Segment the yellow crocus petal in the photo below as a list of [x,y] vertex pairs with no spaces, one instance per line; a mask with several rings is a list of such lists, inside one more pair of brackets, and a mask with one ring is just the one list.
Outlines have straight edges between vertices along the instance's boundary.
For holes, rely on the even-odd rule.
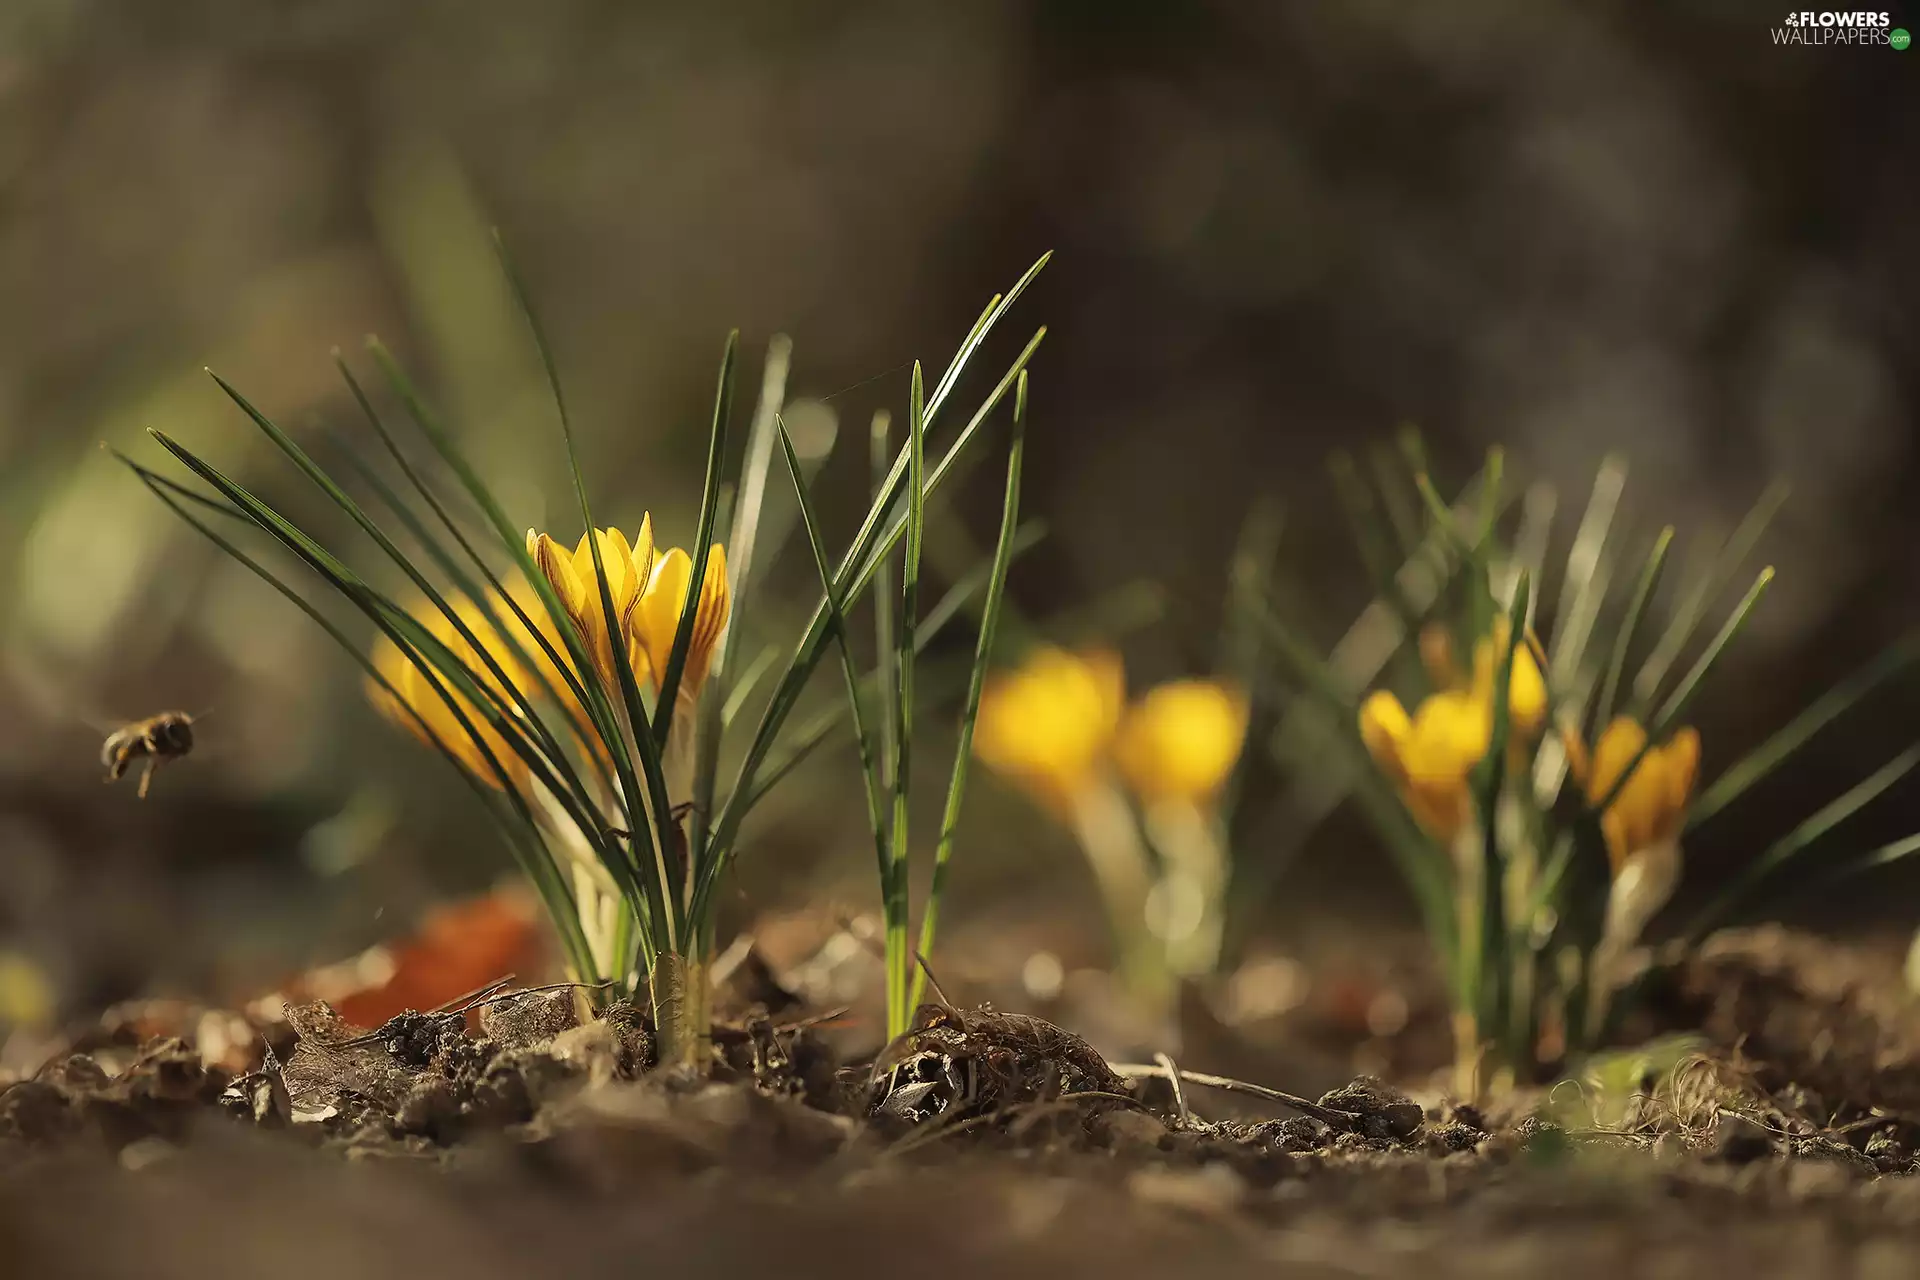
[[656,560],[656,548],[650,512],[646,513],[629,547],[629,560],[633,568],[632,589],[629,597],[623,601],[621,609],[621,630],[624,635],[632,637],[639,604],[651,579]]
[[552,587],[563,610],[570,616],[582,613],[585,602],[585,586],[575,571],[571,558],[549,535],[529,529],[527,535],[527,547],[529,556]]
[[1381,769],[1397,782],[1404,782],[1406,775],[1402,754],[1412,733],[1412,721],[1400,701],[1390,691],[1378,690],[1371,694],[1362,705],[1359,717],[1361,737],[1370,754]]
[[605,687],[612,690],[616,683],[612,634],[627,635],[626,621],[635,610],[652,564],[653,546],[649,516],[631,544],[615,527],[594,531],[615,615],[622,620],[617,627],[608,627],[601,599],[600,580],[594,562],[594,545],[584,533],[570,553],[546,534],[528,533],[528,549],[542,575],[551,583],[566,615],[585,642],[596,672]]
[[366,696],[383,716],[427,745],[433,745],[427,733],[407,708],[405,691],[413,666],[391,640],[383,636],[375,643],[371,657],[375,669],[388,685],[383,684],[369,676],[365,682]]
[[657,686],[669,659],[691,572],[691,557],[682,549],[674,546],[657,556],[635,614],[634,622]]
[[[443,746],[469,773],[498,790],[502,782],[485,755],[490,751],[513,786],[519,787],[527,776],[525,763],[470,701],[441,676],[431,680],[392,640],[383,637],[375,646],[372,658],[376,671],[392,685],[391,691],[370,680],[367,692],[379,711],[427,744]],[[421,601],[409,612],[461,661],[475,681],[504,694],[504,688],[447,615]],[[499,637],[477,605],[463,597],[451,602],[462,623],[498,661]],[[511,680],[519,670],[517,665],[500,664]],[[471,729],[460,723],[463,715]]]
[[1014,781],[1057,812],[1066,813],[1075,799],[1096,783],[1117,730],[1124,697],[1124,669],[1117,655],[1102,650],[1078,655],[1050,646],[1036,650],[1019,668],[994,674],[983,690],[973,741],[973,752],[992,769]]
[[1632,717],[1620,716],[1611,721],[1601,735],[1593,751],[1587,787],[1589,802],[1596,803],[1612,790],[1628,765],[1647,742],[1645,731]]
[[1177,800],[1200,806],[1213,800],[1227,780],[1239,758],[1247,729],[1248,707],[1244,696],[1220,683],[1204,680],[1179,680],[1152,688],[1123,718],[1115,746],[1115,759],[1130,787],[1148,800]]
[[[1544,722],[1547,708],[1547,692],[1537,638],[1529,630],[1515,650],[1509,683],[1508,705],[1511,725],[1518,736],[1529,740],[1536,735]],[[1499,661],[1504,657],[1510,634],[1509,623],[1503,618],[1497,620],[1491,634],[1480,639],[1475,645],[1473,689],[1490,705]]]
[[1490,712],[1484,700],[1467,693],[1443,692],[1425,699],[1414,716],[1413,731],[1402,752],[1402,762],[1410,781],[1417,785],[1450,786],[1463,780],[1487,752],[1491,736]]
[[[686,550],[674,547],[659,555],[653,566],[651,577],[634,613],[633,631],[648,660],[656,692],[664,676],[686,601],[693,561]],[[730,605],[724,549],[717,543],[710,547],[680,689],[694,695],[702,687],[729,617]]]
[[730,592],[724,548],[715,542],[710,549],[694,625],[687,666],[687,683],[695,692],[703,685],[730,617]]
[[1664,812],[1655,832],[1655,840],[1665,840],[1677,835],[1685,817],[1685,812],[1698,777],[1701,754],[1701,740],[1697,730],[1689,726],[1676,731],[1664,748]]
[[1444,843],[1450,843],[1471,817],[1470,775],[1488,748],[1491,726],[1485,702],[1465,691],[1446,691],[1426,698],[1411,717],[1389,691],[1371,693],[1360,711],[1361,737],[1381,770],[1397,786],[1406,804],[1424,828]]
[[[1616,874],[1637,853],[1672,840],[1679,832],[1698,772],[1701,744],[1697,731],[1689,726],[1676,731],[1668,741],[1649,750],[1601,819]],[[1589,801],[1597,804],[1610,793],[1648,740],[1645,729],[1630,717],[1621,716],[1607,726],[1595,748],[1587,788]]]

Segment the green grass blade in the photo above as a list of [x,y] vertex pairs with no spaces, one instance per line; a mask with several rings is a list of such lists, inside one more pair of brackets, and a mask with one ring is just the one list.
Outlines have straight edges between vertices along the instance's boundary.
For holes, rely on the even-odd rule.
[[[1027,406],[1028,377],[1024,372],[1016,385],[1013,432],[1009,450],[1002,516],[966,697],[961,713],[956,754],[950,778],[928,897],[923,908],[917,955],[931,957],[961,812],[971,758],[973,736],[987,672],[991,666],[996,633],[1017,534]],[[926,977],[924,969],[915,964],[905,1004],[909,1018],[924,996]]]
[[780,650],[779,645],[769,644],[762,647],[739,675],[730,681],[722,711],[722,725],[727,728],[738,718],[761,681],[779,660]]
[[416,709],[402,699],[398,691],[349,636],[281,578],[178,504],[181,497],[223,512],[228,510],[147,469],[115,450],[115,456],[130,468],[157,497],[194,529],[300,609],[353,658],[370,680],[382,688],[413,720],[423,738],[431,744],[479,799],[496,823],[523,873],[539,892],[559,935],[566,958],[581,973],[593,973],[592,959],[572,900],[557,876],[543,876],[538,869],[541,861],[551,862],[551,854],[542,847],[532,852],[510,814],[500,812],[500,797],[472,776]]
[[891,861],[886,918],[888,954],[891,968],[889,1038],[905,1033],[911,1012],[905,1003],[912,979],[912,957],[907,953],[910,867],[909,828],[914,700],[915,630],[919,612],[919,584],[924,545],[926,471],[925,456],[925,401],[921,367],[916,361],[910,387],[908,434],[909,462],[906,520],[906,547],[903,565],[896,671],[898,694],[894,701],[895,716],[892,826],[889,844]]
[[[1250,901],[1263,901],[1279,882],[1311,834],[1348,795],[1357,777],[1375,772],[1366,757],[1321,751],[1328,724],[1324,703],[1299,700],[1279,712],[1279,723],[1265,741],[1285,783],[1274,812],[1279,818],[1262,829],[1262,858],[1236,868],[1237,888]],[[1384,600],[1371,600],[1330,651],[1325,666],[1350,701],[1378,681],[1397,655],[1404,652],[1408,634]],[[1401,589],[1418,615],[1427,616],[1453,584],[1458,567],[1457,538],[1431,524],[1398,573]],[[1460,490],[1450,509],[1449,527],[1478,506],[1482,476],[1475,476]],[[1231,597],[1236,612],[1245,598],[1271,614],[1275,610],[1269,592],[1235,590]],[[1265,623],[1249,621],[1255,635],[1265,636]],[[1400,807],[1397,798],[1388,795],[1386,810]],[[1379,795],[1362,802],[1378,806]]]
[[[776,442],[776,426],[784,404],[793,344],[782,334],[769,341],[759,396],[750,425],[742,468],[740,490],[727,543],[728,564],[731,573],[730,596],[735,615],[742,614],[752,583]],[[729,626],[718,670],[730,671],[743,628]]]
[[1837,874],[1849,875],[1885,866],[1920,852],[1920,834],[1915,834],[1887,844],[1850,863]]
[[[824,600],[816,609],[784,672],[749,744],[732,791],[718,820],[711,845],[719,855],[706,867],[696,898],[710,895],[731,854],[731,843],[749,804],[764,791],[756,785],[756,776],[823,653],[826,619]],[[895,477],[904,485],[906,459],[902,455],[889,477],[888,491],[876,500],[835,576],[835,586],[845,585],[842,601],[851,603],[871,582],[875,560],[886,555],[904,530],[900,524],[888,526],[884,517],[898,494]],[[1043,327],[1034,335],[947,450],[925,485],[928,496],[939,489],[946,475],[977,436],[987,418],[1010,392],[1014,380],[1032,358],[1047,333]],[[990,311],[969,341],[969,350],[983,340],[988,329],[1032,277],[1044,258],[1000,306]],[[940,387],[927,401],[926,420],[930,427],[940,406]]]
[[[847,703],[843,700],[806,720],[791,736],[791,744],[778,760],[768,764],[756,781],[757,792],[747,801],[749,809],[800,766],[811,754],[830,739],[847,715]],[[916,644],[919,663],[926,666],[927,652],[954,620],[966,611],[972,598],[981,596],[991,583],[991,563],[981,563],[955,583],[935,606],[928,611],[917,629]],[[878,670],[862,677],[860,686],[863,699],[878,697],[883,688]],[[1039,539],[1023,539],[1017,532],[1012,557],[1015,561]],[[943,697],[946,689],[930,677],[923,683],[928,691]],[[1037,521],[1021,526],[1023,532],[1033,529]]]
[[[560,794],[572,807],[584,830],[598,830],[602,823],[584,820],[583,813],[592,804],[560,745],[538,715],[529,699],[508,674],[490,647],[481,640],[425,574],[303,448],[221,377],[208,371],[218,386],[295,466],[381,549],[472,649],[519,715],[517,721],[567,787]],[[415,520],[414,533],[443,566],[452,567],[451,559]],[[469,586],[469,594],[477,606],[487,607],[486,595]],[[411,517],[397,501],[390,504],[406,518]],[[500,628],[501,639],[511,641],[511,629]],[[381,483],[367,471],[370,482]]]
[[[1216,669],[1255,706],[1261,705],[1263,644],[1260,631],[1237,605],[1236,583],[1245,581],[1253,591],[1269,592],[1279,556],[1283,523],[1279,502],[1265,496],[1255,502],[1245,519],[1229,562],[1227,608]],[[1245,749],[1231,774],[1218,807],[1224,823],[1230,824],[1256,753]],[[1259,728],[1249,728],[1248,739],[1253,742],[1266,736]]]
[[1496,446],[1489,449],[1484,473],[1485,481],[1481,494],[1481,506],[1475,545],[1485,550],[1491,548],[1499,515],[1503,507],[1504,466],[1505,450]]
[[[460,591],[485,612],[499,639],[506,644],[523,669],[541,679],[547,696],[564,709],[556,691],[482,591],[385,482],[349,448],[342,450],[350,465],[387,508],[392,511]],[[500,663],[479,646],[477,638],[457,615],[441,609],[465,640],[479,651],[497,680],[508,683],[515,709],[523,712],[522,720],[551,767],[567,789],[555,796],[584,831],[598,831],[609,824],[599,815],[595,799],[575,770],[571,758],[519,688],[510,684]]]
[[1787,497],[1787,487],[1778,483],[1770,486],[1743,519],[1707,573],[1685,597],[1673,621],[1643,665],[1634,682],[1634,704],[1641,712],[1652,707],[1657,699],[1659,686],[1681,655],[1709,605],[1726,588],[1761,538]]
[[[571,624],[552,586],[526,551],[524,532],[511,522],[491,491],[459,449],[399,363],[377,338],[369,338],[365,346],[412,419],[480,510],[516,568],[535,591],[560,637],[576,672],[589,674],[594,668],[583,639]],[[626,799],[639,795],[625,738],[608,697],[594,678],[569,680],[582,699],[582,706],[611,755]],[[567,664],[558,663],[564,673]]]
[[1593,734],[1597,737],[1612,719],[1620,684],[1640,621],[1658,586],[1675,533],[1670,524],[1661,531],[1643,568],[1616,636],[1591,721]]
[[[940,631],[964,611],[984,613],[982,590],[990,583],[990,561],[982,561],[955,578],[951,587],[923,615],[917,631],[921,632],[920,651],[924,652],[924,643],[927,637]],[[1017,559],[1040,544],[1047,536],[1048,528],[1044,520],[1032,519],[1022,524],[1015,532],[1012,556]],[[1006,621],[1006,606],[1002,606],[1001,623]]]
[[1780,766],[1816,734],[1873,692],[1876,688],[1920,658],[1920,632],[1912,632],[1884,650],[1870,662],[1811,703],[1792,720],[1729,769],[1690,806],[1687,825],[1689,831],[1731,803]]
[[832,572],[810,499],[807,495],[800,463],[782,422],[776,430],[799,506],[801,520],[829,609],[829,624],[841,661],[846,697],[846,706],[854,731],[870,831],[875,847],[880,891],[884,905],[889,885],[890,865],[888,830],[874,748],[863,707],[861,683],[852,652],[845,613],[832,586]]
[[1677,727],[1704,680],[1720,656],[1742,628],[1773,578],[1773,569],[1769,566],[1760,573],[1744,598],[1648,727],[1646,741],[1631,760],[1613,786],[1593,809],[1597,813],[1604,814],[1634,775],[1649,751],[1666,740]]
[[[674,847],[679,840],[657,745],[648,730],[648,720],[611,595],[598,529],[593,520],[570,418],[553,354],[529,293],[497,232],[495,241],[500,263],[539,354],[559,419],[580,512],[595,571],[603,623],[609,631],[612,660],[630,734],[618,736],[608,744],[618,763],[627,756],[624,745],[630,739],[642,773],[636,778],[630,761],[620,770],[630,815],[650,810],[654,876],[641,876],[649,914],[648,927],[666,953],[677,954],[686,931],[682,914],[687,866]],[[557,627],[565,615],[556,602],[550,604]],[[544,581],[545,575],[529,565],[529,575]],[[592,663],[583,659],[580,670],[584,673],[594,670]],[[704,567],[705,547],[702,543],[700,565]],[[637,840],[639,824],[632,826]]]
[[[591,719],[588,696],[567,660],[546,637],[545,631],[522,607],[471,541],[435,490],[403,450],[338,350],[334,351],[335,364],[365,418],[411,486],[467,558],[506,606],[560,677],[575,706]],[[516,658],[540,679],[543,694],[558,707],[570,706],[546,672],[546,665],[535,660],[494,607],[493,599],[476,589],[471,578],[460,571],[449,556],[435,555],[450,578],[471,597],[484,602],[491,621],[512,648]],[[439,543],[418,528],[421,524],[405,504],[389,499],[388,506],[415,530],[415,536],[433,553]],[[592,762],[610,794],[614,789],[597,754]],[[354,450],[346,452],[372,482],[372,469],[360,463]]]
[[1483,1036],[1508,1027],[1511,1013],[1509,980],[1512,970],[1507,953],[1510,935],[1506,918],[1505,861],[1500,844],[1499,805],[1504,787],[1508,745],[1511,734],[1511,681],[1515,655],[1523,643],[1531,586],[1524,572],[1516,583],[1513,599],[1507,612],[1508,640],[1494,675],[1490,740],[1486,754],[1477,768],[1476,798],[1480,816],[1483,852],[1480,883],[1480,934],[1477,960],[1470,968],[1467,995],[1478,1015]]
[[[755,778],[821,657],[825,641],[826,617],[824,599],[817,607],[768,704],[744,755],[734,787],[716,823],[712,847],[717,853],[704,870],[696,898],[710,896],[731,855],[731,844],[748,806],[761,792]],[[898,535],[886,524],[886,516],[898,494],[897,482],[904,485],[906,457],[902,456],[889,476],[887,491],[875,501],[834,577],[844,603],[851,604],[871,579],[871,557],[887,553]],[[967,361],[1048,260],[1044,255],[1004,298],[991,305],[976,324],[926,403],[925,419],[930,429]],[[1044,327],[1035,334],[948,449],[926,485],[929,495],[940,487],[947,472],[964,453],[993,409],[1009,394],[1014,377],[1030,362],[1046,334]]]
[[1780,868],[1891,787],[1920,764],[1920,744],[1901,753],[1890,762],[1809,817],[1768,848],[1715,895],[1684,936],[1697,942],[1758,886]]
[[[941,489],[963,464],[968,451],[994,410],[1009,397],[1019,373],[1025,369],[1048,332],[1043,328],[1036,332],[932,469],[925,489],[928,496]],[[847,600],[855,599],[872,583],[874,563],[888,555],[904,536],[906,517],[903,511],[885,520],[876,536],[869,537],[866,523],[856,538],[855,550],[862,550],[861,568],[854,575]],[[906,485],[907,453],[903,446],[888,477],[888,492],[895,501]],[[929,400],[928,424],[933,423],[932,404]],[[891,510],[894,501],[889,501],[881,511]]]
[[1329,456],[1328,467],[1336,496],[1345,515],[1364,568],[1378,598],[1384,599],[1400,618],[1408,632],[1417,629],[1417,623],[1399,588],[1396,563],[1388,543],[1388,530],[1352,457],[1343,450]]
[[1606,550],[1624,487],[1627,467],[1619,459],[1608,457],[1597,469],[1591,493],[1567,556],[1564,578],[1560,590],[1546,674],[1563,696],[1574,687],[1606,593],[1609,577]]
[[[396,602],[384,595],[266,504],[161,431],[149,432],[171,453],[241,509],[250,521],[294,554],[355,605],[404,652],[414,659],[444,699],[448,696],[440,682],[451,683],[455,692],[472,706],[527,765],[532,775],[557,796],[562,790],[537,745],[528,737],[511,701],[473,674],[454,653]],[[470,735],[473,729],[461,707],[449,704]],[[505,774],[498,775],[504,789],[508,789]]]
[[1458,960],[1458,933],[1454,915],[1453,892],[1446,851],[1437,849],[1407,811],[1404,804],[1371,763],[1358,736],[1358,706],[1308,644],[1278,618],[1249,582],[1238,586],[1247,594],[1241,605],[1259,626],[1268,644],[1311,697],[1320,703],[1336,730],[1337,740],[1357,760],[1355,794],[1382,836],[1420,910],[1424,926],[1451,970]]
[[1368,449],[1368,457],[1389,526],[1395,535],[1402,561],[1412,556],[1425,538],[1418,514],[1419,498],[1407,472],[1396,460],[1392,446],[1377,441]]
[[[880,681],[879,780],[889,797],[895,789],[898,758],[897,734],[899,726],[897,661],[898,657],[898,600],[893,586],[890,560],[883,557],[876,566],[872,598],[877,672]],[[890,413],[881,409],[872,416],[869,438],[871,501],[878,503],[886,492],[890,457]],[[883,902],[890,900],[886,888],[887,880],[883,875]]]
[[[502,763],[479,734],[445,679],[450,673],[438,668],[415,648],[383,612],[378,594],[249,492],[162,433],[153,431],[154,438],[247,515],[248,519],[297,556],[366,615],[411,660],[466,733],[497,782],[500,792],[518,823],[501,824],[526,872],[547,904],[570,950],[578,923],[571,898],[552,856],[538,837],[538,823]],[[175,510],[209,538],[301,605],[367,669],[372,665],[357,647],[275,576],[176,505]],[[408,712],[422,725],[425,736],[450,757],[451,753],[411,707]],[[487,705],[470,690],[480,682],[469,680],[461,695],[478,709]],[[375,680],[398,700],[397,691],[374,669]],[[482,795],[497,815],[494,797]],[[487,789],[477,780],[468,778],[482,793]],[[164,501],[166,494],[149,484]],[[581,971],[592,972],[590,960]],[[145,479],[145,468],[134,468]]]
[[688,589],[660,689],[653,726],[653,737],[658,749],[664,750],[673,720],[677,697],[690,647],[711,550],[721,489],[739,338],[738,330],[729,333],[718,375],[703,492]]

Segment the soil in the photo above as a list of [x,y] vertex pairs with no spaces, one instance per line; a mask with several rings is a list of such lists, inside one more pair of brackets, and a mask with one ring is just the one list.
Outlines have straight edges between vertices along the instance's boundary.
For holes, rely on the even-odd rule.
[[1267,1079],[1250,1093],[1110,1063],[1071,1031],[1018,1013],[928,1005],[902,1040],[860,1057],[830,1011],[799,1009],[759,966],[725,995],[711,1079],[658,1068],[645,1013],[622,1003],[582,1023],[574,990],[487,991],[445,1013],[405,1013],[372,1030],[351,1026],[320,1001],[290,1007],[286,1023],[246,1035],[230,1015],[168,1004],[117,1010],[0,1096],[0,1243],[12,1274],[37,1277],[393,1277],[599,1274],[1025,1276],[1272,1273],[1333,1277],[1682,1276],[1714,1268],[1743,1275],[1894,1277],[1917,1273],[1920,1239],[1920,1024],[1887,975],[1813,938],[1776,931],[1730,935],[1648,972],[1641,1034],[1689,1037],[1612,1094],[1601,1078],[1476,1109],[1365,1077],[1308,1100]]

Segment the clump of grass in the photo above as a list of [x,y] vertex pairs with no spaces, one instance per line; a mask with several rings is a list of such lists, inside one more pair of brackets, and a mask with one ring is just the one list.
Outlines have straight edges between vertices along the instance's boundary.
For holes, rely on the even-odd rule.
[[[1785,494],[1776,488],[1764,496],[1681,601],[1630,679],[1628,672],[1662,581],[1675,532],[1669,527],[1632,552],[1614,527],[1626,470],[1615,460],[1604,465],[1573,537],[1549,626],[1540,596],[1552,496],[1536,487],[1513,527],[1506,517],[1500,452],[1453,504],[1435,489],[1416,436],[1403,436],[1400,467],[1377,467],[1379,494],[1346,462],[1334,472],[1377,590],[1375,605],[1328,660],[1276,608],[1264,578],[1242,574],[1235,598],[1316,726],[1339,747],[1319,770],[1317,789],[1332,804],[1347,787],[1394,857],[1442,962],[1454,1013],[1458,1087],[1471,1094],[1493,1079],[1537,1079],[1582,1060],[1604,1041],[1619,1005],[1628,954],[1681,876],[1681,839],[1789,760],[1811,738],[1920,656],[1920,640],[1907,638],[1818,700],[1696,796],[1704,744],[1686,719],[1700,691],[1762,598],[1774,572],[1763,568],[1680,677],[1672,679],[1714,601],[1729,590]],[[1767,880],[1920,763],[1918,749],[1903,753],[1784,835],[1719,891],[1685,937],[1695,942]],[[1862,864],[1878,864],[1920,849],[1918,837],[1868,853]],[[1629,590],[1610,592],[1617,570],[1632,570]],[[1406,518],[1414,494],[1425,519]]]
[[[205,487],[183,484],[129,458],[122,459],[166,505],[307,614],[362,668],[377,706],[454,764],[545,904],[571,975],[608,993],[649,999],[666,1061],[701,1069],[710,1061],[708,982],[718,892],[753,806],[830,732],[830,725],[795,735],[783,731],[850,609],[905,541],[909,618],[926,502],[976,445],[991,414],[1011,396],[1024,406],[1025,370],[1045,332],[1037,331],[931,466],[926,445],[979,349],[1047,260],[987,306],[929,396],[915,376],[911,438],[885,474],[857,531],[832,568],[802,493],[823,598],[785,653],[735,672],[739,637],[755,615],[754,568],[772,559],[762,515],[784,384],[785,347],[776,347],[744,450],[730,448],[738,339],[728,337],[716,381],[698,520],[690,550],[656,548],[650,517],[632,536],[597,526],[552,351],[505,251],[500,256],[548,376],[584,532],[574,550],[514,523],[409,378],[376,339],[367,344],[373,363],[439,465],[424,464],[383,418],[348,363],[336,357],[343,379],[401,479],[389,481],[367,455],[348,447],[347,462],[384,514],[378,518],[288,434],[223,381],[218,384],[273,445],[349,519],[411,587],[403,601],[185,445],[158,431],[154,438]],[[904,908],[906,746],[913,702],[912,656],[960,607],[946,600],[900,639],[899,788],[887,857],[903,869],[886,883],[890,925]],[[957,586],[960,597],[987,589],[986,647],[1016,539],[1019,445],[1016,431],[1003,533],[990,573]],[[249,529],[302,564],[324,588],[305,591],[240,544]],[[321,604],[342,601],[374,632],[372,652]],[[894,981],[910,971],[903,926],[889,931]],[[757,683],[776,669],[756,723],[746,716]],[[723,738],[734,741],[731,785],[719,788]],[[964,779],[964,763],[952,781],[949,829]],[[390,519],[417,550],[409,555],[383,521]],[[447,475],[465,501],[448,497]]]

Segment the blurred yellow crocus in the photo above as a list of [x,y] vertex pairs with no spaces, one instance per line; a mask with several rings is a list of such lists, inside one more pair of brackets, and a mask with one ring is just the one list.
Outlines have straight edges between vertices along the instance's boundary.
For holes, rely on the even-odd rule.
[[[1419,647],[1422,661],[1437,690],[1474,692],[1490,705],[1497,665],[1508,643],[1511,628],[1505,618],[1499,618],[1490,634],[1482,637],[1474,645],[1472,673],[1464,676],[1455,660],[1451,636],[1442,624],[1429,624],[1420,634]],[[1538,639],[1528,630],[1523,643],[1515,649],[1509,685],[1510,722],[1516,734],[1529,739],[1539,732],[1547,712],[1547,691]]]
[[[1548,695],[1537,638],[1529,630],[1515,650],[1509,679],[1508,702],[1511,730],[1518,737],[1530,740],[1538,734],[1546,718]],[[1503,617],[1496,621],[1492,634],[1481,638],[1475,644],[1471,691],[1490,707],[1498,665],[1509,643],[1510,627]]]
[[618,689],[614,660],[614,636],[622,637],[630,664],[639,669],[639,651],[633,619],[656,563],[651,518],[647,515],[631,542],[616,528],[598,530],[601,560],[607,575],[607,584],[616,620],[610,627],[602,606],[592,547],[584,533],[571,554],[549,535],[529,529],[526,536],[527,553],[557,595],[561,608],[579,631],[605,689]]
[[1124,699],[1124,668],[1118,655],[1103,649],[1076,654],[1051,646],[1035,650],[1019,669],[996,674],[983,689],[974,735],[974,751],[989,767],[1013,780],[1058,812],[1068,811],[1079,797],[1098,784],[1119,725]]
[[[1375,691],[1360,708],[1361,737],[1377,765],[1396,784],[1408,806],[1423,827],[1443,843],[1451,843],[1471,818],[1470,776],[1491,744],[1493,693],[1498,664],[1511,635],[1506,619],[1499,619],[1492,633],[1475,642],[1472,677],[1462,680],[1444,629],[1430,625],[1422,634],[1419,647],[1425,667],[1442,690],[1425,698],[1411,715],[1390,691]],[[1509,682],[1508,708],[1514,758],[1524,759],[1545,720],[1548,697],[1536,639],[1531,634],[1515,649]]]
[[[1664,851],[1676,842],[1698,773],[1702,742],[1696,729],[1683,726],[1665,742],[1650,749],[1602,816],[1601,825],[1616,876],[1636,857]],[[1646,730],[1629,716],[1616,717],[1601,734],[1590,761],[1578,737],[1568,736],[1570,766],[1576,780],[1583,783],[1590,802],[1597,804],[1609,794],[1648,740]]]
[[1115,760],[1129,786],[1147,802],[1174,801],[1203,807],[1216,799],[1239,758],[1247,731],[1248,705],[1244,696],[1220,682],[1186,678],[1154,687],[1129,709],[1120,725],[1114,747]]
[[1404,801],[1425,829],[1443,843],[1451,843],[1471,816],[1470,774],[1488,750],[1491,734],[1490,705],[1469,692],[1445,691],[1424,699],[1411,717],[1393,693],[1383,690],[1371,694],[1360,709],[1360,735],[1377,765],[1400,789]]
[[[433,680],[389,638],[383,635],[376,643],[371,657],[376,670],[392,687],[392,692],[370,678],[366,686],[371,701],[382,714],[427,744],[443,746],[473,777],[498,790],[503,780],[486,758],[489,752],[516,789],[526,779],[527,765],[468,698],[456,690],[428,657],[421,658],[434,673]],[[507,690],[448,616],[423,599],[409,610],[414,619],[465,666],[473,681],[506,700]],[[455,596],[449,602],[469,633],[478,640],[514,687],[525,690],[530,686],[526,671],[515,659],[483,609],[467,597]]]
[[[688,593],[693,564],[689,552],[674,546],[657,557],[632,616],[630,636],[644,658],[635,666],[650,678],[656,695],[660,690]],[[696,697],[704,684],[731,612],[725,549],[716,542],[710,549],[679,689],[683,697]]]

